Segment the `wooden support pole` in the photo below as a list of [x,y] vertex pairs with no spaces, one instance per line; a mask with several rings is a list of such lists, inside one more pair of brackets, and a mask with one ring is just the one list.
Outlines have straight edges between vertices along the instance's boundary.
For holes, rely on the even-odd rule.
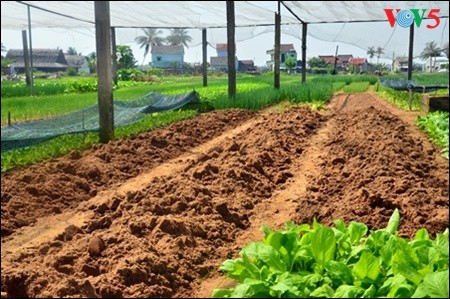
[[118,85],[117,65],[117,55],[116,38],[116,34],[115,29],[113,26],[111,29],[111,34],[112,52],[112,72],[114,85]]
[[30,5],[27,5],[28,17],[28,27],[29,33],[28,31],[29,39],[29,51],[30,71],[30,93],[33,97],[34,93],[34,88],[33,61],[33,53],[32,42],[31,23],[31,18]]
[[274,60],[274,88],[279,90],[280,86],[280,65],[281,59],[280,59],[281,37],[281,17],[279,13],[275,13],[275,39]]
[[[27,34],[26,30],[22,30],[22,34],[23,52],[23,56],[25,69],[26,83],[29,87],[31,88],[31,82],[30,75],[31,77],[30,68],[30,64],[28,48]],[[32,92],[30,88],[30,95]]]
[[228,62],[228,95],[230,99],[234,99],[236,95],[236,56],[235,33],[235,12],[234,1],[226,1],[227,21],[227,40]]
[[408,62],[408,71],[407,76],[408,80],[411,80],[412,78],[413,64],[413,57],[414,39],[414,21],[413,23],[410,27],[409,38],[409,43]]
[[106,143],[114,139],[114,112],[113,105],[112,82],[111,44],[110,11],[109,1],[94,1],[95,8],[96,38],[97,65],[98,85],[99,128],[99,137],[101,143]]
[[202,65],[203,81],[203,87],[206,87],[208,83],[207,76],[207,32],[206,28],[203,28],[202,31],[202,55],[203,61]]
[[307,23],[303,23],[302,26],[302,77],[301,81],[303,84],[306,80],[306,57],[307,39]]
[[[412,23],[410,27],[409,42],[408,62],[408,69],[407,78],[408,80],[412,80],[413,62],[413,53],[414,33],[414,22]],[[412,106],[413,92],[411,89],[409,92],[408,100],[409,110],[412,110]]]

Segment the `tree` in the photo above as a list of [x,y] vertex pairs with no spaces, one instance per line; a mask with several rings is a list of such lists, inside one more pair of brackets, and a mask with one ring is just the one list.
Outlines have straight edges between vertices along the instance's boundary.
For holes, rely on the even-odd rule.
[[170,45],[183,45],[187,47],[188,47],[188,42],[192,42],[192,37],[188,35],[188,33],[185,29],[181,29],[177,28],[175,29],[171,29],[170,33],[171,34],[166,37],[166,42]]
[[[2,67],[7,67],[11,62],[10,60],[2,55],[1,56],[1,67],[4,68]],[[1,43],[1,52],[6,52],[7,50],[3,43]]]
[[9,67],[12,62],[11,61],[11,60],[5,57],[1,56],[1,66],[2,68]]
[[145,34],[146,35],[136,37],[135,40],[140,46],[140,48],[144,48],[144,56],[142,62],[143,65],[145,58],[149,52],[150,48],[155,45],[159,46],[163,44],[164,40],[164,38],[160,36],[159,35],[163,33],[163,31],[159,29],[147,28],[143,30]]
[[369,47],[367,50],[367,55],[368,53],[371,63],[374,56],[375,56],[376,52],[374,47]]
[[290,74],[292,70],[296,65],[296,61],[294,57],[293,56],[289,56],[285,61],[284,63],[287,69],[288,69],[288,73]]
[[327,62],[321,58],[313,57],[308,60],[309,67],[312,69],[313,68],[326,68],[327,66]]
[[379,64],[379,59],[384,53],[385,55],[384,48],[380,47],[379,46],[375,52],[377,55],[377,64]]
[[95,52],[91,52],[90,54],[86,56],[90,73],[92,74],[96,72],[96,54]]
[[381,75],[384,72],[389,70],[389,68],[387,64],[383,63],[376,63],[378,64],[374,64],[373,67],[377,73]]
[[430,74],[432,71],[432,58],[434,57],[436,61],[436,57],[441,55],[441,51],[443,50],[438,47],[436,42],[432,41],[427,43],[424,49],[420,55],[420,56],[423,60],[430,59]]
[[117,45],[117,68],[120,69],[134,68],[136,63],[132,50],[129,45]]
[[73,47],[69,47],[67,51],[67,54],[70,55],[78,55],[78,54],[75,48]]
[[449,42],[448,42],[445,44],[444,45],[441,50],[442,50],[442,52],[447,58],[448,60],[449,58]]

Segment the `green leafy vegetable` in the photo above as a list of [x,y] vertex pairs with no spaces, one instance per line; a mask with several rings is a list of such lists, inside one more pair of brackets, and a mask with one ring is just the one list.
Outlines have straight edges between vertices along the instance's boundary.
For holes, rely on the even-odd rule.
[[297,225],[289,221],[283,231],[275,231],[267,227],[262,228],[265,236],[263,241],[250,243],[241,250],[239,258],[223,262],[220,268],[230,278],[235,279],[238,283],[235,288],[214,290],[213,298],[267,298],[368,298],[383,297],[392,298],[431,297],[448,298],[448,229],[433,240],[425,229],[419,229],[411,241],[397,236],[400,219],[399,211],[395,209],[384,229],[369,231],[364,223],[352,222],[347,226],[340,218],[334,221],[335,227],[328,227],[314,221],[312,225]]

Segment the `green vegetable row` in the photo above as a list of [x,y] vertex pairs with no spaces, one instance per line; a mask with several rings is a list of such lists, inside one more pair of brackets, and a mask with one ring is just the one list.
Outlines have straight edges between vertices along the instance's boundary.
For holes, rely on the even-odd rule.
[[442,147],[442,154],[447,160],[449,157],[449,112],[432,112],[424,116],[419,116],[416,121],[417,125],[426,132],[430,139],[439,146]]
[[239,258],[227,260],[219,268],[238,283],[235,287],[227,289],[217,289],[213,291],[213,297],[218,298],[374,298],[378,297],[397,298],[424,298],[428,297],[449,298],[448,269],[449,257],[448,229],[432,239],[424,228],[418,230],[412,240],[401,238],[397,234],[400,218],[397,208],[393,213],[386,228],[372,231],[365,224],[353,221],[346,226],[342,220],[336,220],[333,227],[324,226],[316,221],[311,225],[307,224],[297,225],[291,222],[287,223],[284,231],[275,231],[266,227],[261,228],[265,235],[262,241],[250,243],[241,250]]

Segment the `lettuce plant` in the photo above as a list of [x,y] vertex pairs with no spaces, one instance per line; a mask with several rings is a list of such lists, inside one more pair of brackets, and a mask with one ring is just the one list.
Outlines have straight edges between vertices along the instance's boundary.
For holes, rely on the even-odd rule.
[[422,228],[417,231],[413,239],[408,240],[398,236],[397,231],[400,219],[397,208],[391,216],[386,228],[371,231],[364,223],[352,221],[347,225],[340,219],[334,221],[334,227],[327,227],[314,220],[312,225],[306,224],[298,225],[291,222],[286,223],[284,231],[275,231],[267,227],[261,228],[265,235],[262,241],[249,243],[241,250],[239,258],[224,261],[219,269],[236,282],[236,286],[228,289],[214,289],[212,296],[216,298],[369,298],[381,297],[394,298],[425,298],[430,297],[449,298],[449,275],[448,264],[449,258],[448,229],[431,239],[426,229]]

